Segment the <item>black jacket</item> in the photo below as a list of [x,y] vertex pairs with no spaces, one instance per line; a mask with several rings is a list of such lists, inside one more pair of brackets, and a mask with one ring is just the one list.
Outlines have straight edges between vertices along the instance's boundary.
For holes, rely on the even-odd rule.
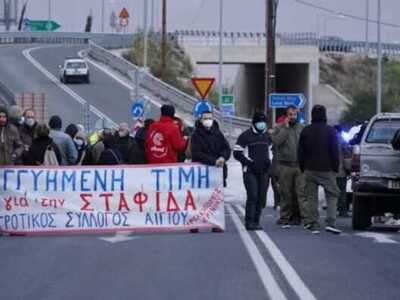
[[131,147],[135,146],[136,142],[134,138],[128,135],[129,136],[123,137],[118,137],[117,144],[118,145],[116,145],[119,152],[121,154],[123,163],[128,163],[129,159],[129,155],[131,148]]
[[325,121],[313,121],[311,125],[307,126],[302,132],[300,136],[298,151],[298,157],[300,169],[304,172],[306,170],[323,172],[327,172],[331,171],[338,172],[339,168],[339,148],[337,139],[336,130],[332,127],[327,125]]
[[100,156],[99,161],[98,159],[97,165],[118,165],[123,163],[121,154],[119,153],[118,149],[109,147],[109,148],[104,149]]
[[192,162],[199,162],[203,164],[214,166],[216,161],[219,157],[223,157],[225,161],[229,160],[231,154],[231,150],[230,146],[228,142],[220,130],[218,124],[214,120],[213,126],[208,130],[199,122],[196,123],[196,127],[192,135],[191,140]]
[[269,151],[269,147],[270,143],[268,135],[266,132],[260,134],[253,126],[240,135],[235,146],[233,156],[242,164],[244,172],[261,173],[265,173],[269,171],[270,164]]
[[39,165],[43,164],[45,151],[50,144],[52,148],[53,148],[57,158],[59,164],[61,164],[62,160],[61,154],[59,149],[58,147],[53,141],[50,137],[38,137],[33,140],[29,150],[27,153],[25,157],[24,164],[27,165]]

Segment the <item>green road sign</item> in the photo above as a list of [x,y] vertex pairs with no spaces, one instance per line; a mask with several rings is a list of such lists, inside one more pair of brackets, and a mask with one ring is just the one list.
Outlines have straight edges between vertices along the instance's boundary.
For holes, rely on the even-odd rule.
[[24,24],[27,30],[30,31],[54,31],[61,27],[59,24],[54,21],[50,20],[30,20],[26,19],[25,21],[24,19]]
[[222,95],[221,100],[221,104],[234,104],[234,95]]

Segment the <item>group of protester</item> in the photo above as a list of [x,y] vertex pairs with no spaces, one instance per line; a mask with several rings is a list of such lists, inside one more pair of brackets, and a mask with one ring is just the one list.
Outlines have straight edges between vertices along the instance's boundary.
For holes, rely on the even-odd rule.
[[[182,121],[175,116],[175,108],[171,105],[162,105],[161,116],[157,121],[148,119],[133,137],[127,123],[122,123],[116,128],[105,126],[88,137],[83,126],[78,124],[69,124],[62,132],[62,119],[58,116],[52,116],[47,124],[37,122],[34,110],[28,109],[24,111],[18,106],[12,106],[8,109],[0,107],[0,165],[107,165],[130,164],[157,164],[190,161],[223,168],[223,182],[226,187],[228,172],[227,163],[231,155],[231,148],[219,127],[211,110],[201,111],[193,129],[185,128]],[[268,129],[266,115],[260,112],[254,114],[251,127],[240,135],[234,148],[233,155],[242,165],[244,183],[247,193],[245,223],[247,230],[259,230],[262,210],[266,205],[267,192],[270,179],[275,193],[275,206],[280,206],[280,217],[277,223],[284,228],[302,224],[314,233],[319,233],[318,186],[323,186],[326,192],[327,208],[326,230],[336,233],[341,233],[335,226],[339,190],[338,186],[341,167],[340,159],[341,151],[335,129],[327,125],[327,120],[325,107],[317,105],[312,110],[312,124],[306,127],[297,121],[297,107],[289,106],[286,111],[286,119],[274,128]],[[269,153],[271,146],[273,155],[272,164]]]

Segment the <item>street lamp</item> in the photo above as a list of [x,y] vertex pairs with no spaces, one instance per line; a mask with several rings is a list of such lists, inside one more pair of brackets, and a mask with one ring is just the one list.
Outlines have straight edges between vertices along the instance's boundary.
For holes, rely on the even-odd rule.
[[368,58],[369,48],[369,0],[366,0],[366,13],[365,36],[365,54]]
[[382,109],[382,54],[381,33],[381,0],[378,0],[377,19],[378,19],[377,24],[377,33],[378,51],[378,55],[377,86],[377,96],[376,109],[377,113],[380,113]]

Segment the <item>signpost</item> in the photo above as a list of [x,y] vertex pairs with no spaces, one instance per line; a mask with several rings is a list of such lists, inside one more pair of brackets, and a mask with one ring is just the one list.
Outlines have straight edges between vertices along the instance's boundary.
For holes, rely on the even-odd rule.
[[133,102],[131,110],[132,117],[135,119],[137,119],[143,117],[144,111],[144,102],[140,100]]
[[235,115],[235,103],[234,95],[222,95],[221,100],[221,111],[223,112],[224,116],[231,117]]
[[212,112],[212,107],[210,103],[202,100],[196,103],[193,109],[193,116],[196,118],[200,118],[202,113],[202,112],[207,111]]
[[124,31],[125,29],[128,25],[129,24],[129,20],[130,16],[126,8],[124,7],[121,11],[119,15],[120,22],[120,26],[124,28]]
[[25,19],[24,22],[25,31],[54,31],[61,27],[58,23],[52,20],[33,20]]
[[285,108],[289,106],[289,105],[293,105],[299,108],[303,108],[306,102],[306,97],[302,94],[297,94],[289,93],[291,94],[277,93],[273,93],[275,94],[270,94],[269,99],[269,107],[274,108]]
[[206,99],[208,94],[211,89],[212,85],[214,84],[215,78],[209,77],[194,77],[193,76],[192,81],[193,84],[200,96],[202,100]]

